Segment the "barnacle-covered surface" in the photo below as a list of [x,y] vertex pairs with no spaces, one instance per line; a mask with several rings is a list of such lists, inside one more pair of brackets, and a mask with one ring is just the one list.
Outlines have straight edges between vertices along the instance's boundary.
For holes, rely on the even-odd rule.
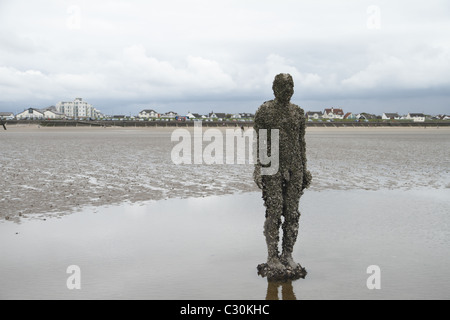
[[258,275],[265,277],[270,281],[285,281],[303,279],[306,277],[307,273],[306,269],[299,264],[293,267],[289,266],[285,267],[284,269],[272,268],[266,263],[264,263],[257,266]]
[[[294,83],[292,77],[288,74],[280,74],[275,77],[273,85],[275,99],[264,103],[255,114],[255,130],[259,138],[260,130],[278,130],[279,136],[278,141],[267,140],[267,151],[272,157],[277,156],[275,150],[274,143],[278,144],[278,150],[279,167],[277,173],[270,175],[265,175],[262,171],[265,166],[269,166],[274,164],[264,164],[258,156],[254,174],[255,182],[262,190],[264,202],[266,209],[266,220],[264,226],[264,232],[268,249],[268,255],[267,268],[261,268],[268,277],[276,279],[288,278],[288,266],[297,271],[297,264],[293,261],[292,254],[298,233],[300,213],[299,208],[299,201],[304,189],[310,185],[311,175],[307,169],[305,134],[305,118],[303,109],[289,102],[294,92]],[[279,231],[281,224],[283,229],[282,250],[281,255],[278,250],[279,236]],[[258,139],[258,151],[264,142]],[[297,274],[295,272],[291,272],[293,277]]]

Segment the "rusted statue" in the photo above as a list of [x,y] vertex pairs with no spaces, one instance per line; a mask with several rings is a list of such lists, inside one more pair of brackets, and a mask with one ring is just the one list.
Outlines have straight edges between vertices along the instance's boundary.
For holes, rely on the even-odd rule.
[[[258,272],[261,276],[266,277],[270,280],[290,280],[306,277],[306,270],[294,261],[292,254],[298,233],[300,213],[299,208],[299,202],[304,190],[309,187],[312,177],[307,168],[305,141],[305,129],[306,125],[304,111],[298,106],[289,102],[294,92],[294,83],[290,74],[280,74],[275,77],[273,88],[275,99],[264,103],[256,112],[254,129],[258,135],[259,142],[260,129],[273,130],[278,130],[279,136],[278,141],[267,140],[267,149],[269,153],[276,149],[273,144],[278,142],[279,163],[278,172],[270,174],[262,174],[265,166],[258,152],[258,160],[255,166],[254,177],[255,182],[262,191],[266,212],[266,219],[264,225],[264,233],[266,240],[268,252],[268,262],[258,266]],[[283,232],[281,255],[278,249],[280,225]],[[258,142],[258,150],[261,147]]]

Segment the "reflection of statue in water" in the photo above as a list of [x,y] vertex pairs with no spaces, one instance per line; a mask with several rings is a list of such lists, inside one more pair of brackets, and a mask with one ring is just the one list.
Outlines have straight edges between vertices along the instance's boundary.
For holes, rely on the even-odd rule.
[[281,300],[297,300],[293,288],[292,281],[283,282],[269,281],[268,282],[268,286],[267,291],[266,300],[279,300],[279,287],[281,287]]
[[[292,77],[288,74],[280,74],[275,77],[273,85],[275,99],[264,103],[258,110],[255,116],[255,131],[259,135],[259,129],[279,129],[279,170],[273,175],[261,175],[261,168],[265,167],[259,159],[259,152],[254,174],[255,182],[262,191],[266,209],[266,218],[264,229],[268,251],[268,262],[258,266],[258,271],[263,277],[267,276],[269,280],[282,280],[304,278],[307,271],[294,261],[292,255],[298,232],[300,214],[299,209],[299,201],[304,189],[308,187],[312,179],[311,175],[306,168],[305,139],[305,120],[304,111],[296,105],[289,103],[294,91],[294,85]],[[282,247],[282,252],[279,256],[278,246],[279,240],[279,230],[282,220],[284,216]],[[267,141],[268,149],[270,153],[272,141]]]

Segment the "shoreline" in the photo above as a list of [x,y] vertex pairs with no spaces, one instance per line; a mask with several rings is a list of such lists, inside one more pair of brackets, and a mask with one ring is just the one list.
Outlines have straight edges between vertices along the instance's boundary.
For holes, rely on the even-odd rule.
[[[32,126],[66,128],[76,128],[80,127],[85,128],[164,128],[193,128],[197,121],[126,121],[120,120],[108,121],[104,120],[96,121],[68,120],[10,120],[5,122],[7,128],[17,126],[21,127],[25,126],[28,127]],[[307,128],[374,128],[450,128],[450,121],[429,121],[421,122],[401,121],[387,122],[389,121],[361,122],[342,121],[322,122],[308,122],[305,123]],[[245,122],[236,121],[202,121],[202,127],[227,128],[239,128],[242,126],[245,128],[253,127],[253,122],[249,121]]]
[[[199,195],[174,196],[139,199],[125,199],[121,201],[115,201],[100,203],[85,203],[81,205],[63,206],[62,204],[59,208],[51,207],[47,209],[38,208],[34,212],[32,208],[29,211],[21,212],[17,215],[4,215],[0,213],[0,226],[8,224],[15,225],[20,225],[40,221],[55,221],[75,215],[88,212],[96,214],[117,208],[135,208],[157,206],[169,202],[182,202],[211,201],[217,199],[225,199],[235,197],[252,197],[262,198],[262,191],[256,188],[243,190],[235,190],[230,192],[216,193],[210,193]],[[432,188],[421,186],[416,188],[406,189],[391,189],[387,188],[371,189],[362,189],[358,188],[350,189],[327,189],[321,190],[314,188],[306,190],[304,195],[300,198],[300,206],[304,197],[313,196],[321,197],[324,194],[338,194],[344,192],[351,194],[384,194],[395,193],[400,195],[417,194],[433,194],[442,200],[445,200],[445,193],[448,188]],[[264,204],[263,199],[260,204]]]
[[[170,132],[177,129],[182,129],[193,130],[195,127],[182,125],[176,126],[139,126],[135,127],[131,126],[108,126],[104,127],[98,126],[44,126],[34,123],[24,124],[7,124],[7,131],[1,130],[0,133],[6,133],[9,131],[15,132],[20,131],[46,131],[50,132],[63,131],[73,131],[77,132],[84,131],[94,132],[121,131],[155,131]],[[425,132],[426,129],[435,130],[441,130],[450,131],[450,122],[448,126],[385,126],[381,125],[373,126],[353,126],[349,125],[345,126],[315,126],[313,125],[307,126],[306,131],[313,132],[318,132],[322,131],[326,132],[335,131],[341,132],[345,131],[354,132],[360,131],[361,132],[398,132],[402,131],[409,132]],[[232,129],[239,130],[239,126],[213,126],[203,123],[203,130],[210,128],[222,130]],[[245,124],[244,127],[245,130],[252,128],[254,126]]]

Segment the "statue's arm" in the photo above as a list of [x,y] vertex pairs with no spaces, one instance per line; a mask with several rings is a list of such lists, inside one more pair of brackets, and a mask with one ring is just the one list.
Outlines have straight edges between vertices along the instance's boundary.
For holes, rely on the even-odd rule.
[[254,169],[253,177],[254,181],[258,187],[258,188],[263,189],[262,182],[261,169],[261,165],[259,155],[259,130],[261,127],[261,120],[262,122],[260,109],[258,109],[258,110],[255,115],[254,125],[254,129],[256,133],[256,161]]
[[300,134],[299,138],[300,140],[301,156],[303,168],[303,177],[302,190],[307,188],[309,187],[312,180],[312,176],[311,174],[307,169],[306,145],[305,135],[306,133],[306,118],[303,111],[301,111],[300,114]]

